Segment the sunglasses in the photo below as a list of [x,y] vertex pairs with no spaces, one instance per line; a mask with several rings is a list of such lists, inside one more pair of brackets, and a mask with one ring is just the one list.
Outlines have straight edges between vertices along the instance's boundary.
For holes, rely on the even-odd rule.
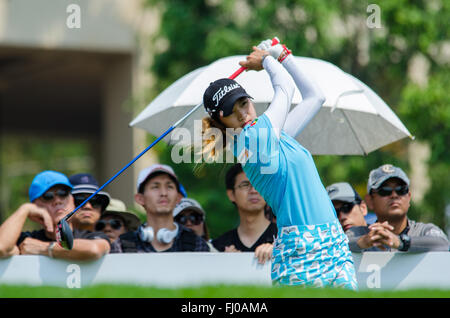
[[399,196],[403,196],[406,195],[409,191],[409,189],[407,185],[402,185],[394,188],[385,186],[381,187],[376,190],[371,190],[374,192],[383,197],[390,196],[394,190]]
[[341,207],[335,209],[338,216],[341,212],[346,214],[350,212],[357,203],[355,202],[344,203]]
[[116,219],[111,219],[106,221],[104,220],[100,220],[96,223],[95,228],[96,231],[101,231],[105,228],[108,223],[113,230],[119,230],[122,226],[122,222]]
[[[92,206],[94,208],[102,208],[107,206],[107,202],[105,198],[103,196],[95,195],[93,198],[88,201]],[[74,196],[74,200],[75,204],[77,207],[83,203],[90,195],[91,194],[75,194]]]
[[54,199],[57,196],[64,199],[65,198],[69,195],[69,190],[65,189],[57,189],[59,190],[52,191],[48,191],[44,193],[41,197],[44,201],[50,201]]
[[200,214],[196,213],[194,214],[182,215],[178,217],[175,218],[175,220],[179,223],[183,225],[186,225],[188,220],[194,225],[198,225],[203,222],[203,216]]

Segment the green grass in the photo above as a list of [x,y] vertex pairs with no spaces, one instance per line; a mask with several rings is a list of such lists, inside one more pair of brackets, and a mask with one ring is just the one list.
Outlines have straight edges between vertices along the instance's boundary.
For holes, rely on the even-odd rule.
[[393,298],[450,298],[450,290],[419,289],[400,291],[370,290],[356,292],[339,289],[314,289],[294,287],[230,286],[221,285],[172,289],[168,289],[145,287],[126,285],[99,285],[86,287],[78,289],[73,289],[45,286],[40,287],[0,285],[0,298],[118,298]]

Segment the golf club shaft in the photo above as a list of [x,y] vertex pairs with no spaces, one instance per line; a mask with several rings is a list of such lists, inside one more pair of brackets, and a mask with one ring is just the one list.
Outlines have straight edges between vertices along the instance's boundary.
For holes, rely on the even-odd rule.
[[[124,171],[156,144],[162,139],[166,136],[175,128],[190,116],[196,110],[204,104],[201,102],[192,109],[185,115],[167,130],[159,137],[146,148],[131,161],[119,171],[104,184],[97,190],[87,198],[77,207],[71,212],[64,217],[66,221],[90,200],[116,178]],[[247,68],[241,67],[228,78],[233,79],[239,75]]]
[[152,143],[125,166],[112,177],[104,184],[77,207],[70,213],[64,218],[67,220],[91,199],[110,183],[137,160],[143,155],[157,143],[172,131],[176,126],[172,126]]
[[239,75],[247,68],[244,67],[239,68],[235,73],[234,73],[228,78],[230,79],[234,79]]
[[[195,106],[186,114],[178,121],[171,127],[176,127],[183,122],[194,112],[200,107],[203,105],[203,101]],[[241,67],[229,77],[227,78],[232,79],[233,79],[237,77],[239,75],[246,69],[245,67]]]

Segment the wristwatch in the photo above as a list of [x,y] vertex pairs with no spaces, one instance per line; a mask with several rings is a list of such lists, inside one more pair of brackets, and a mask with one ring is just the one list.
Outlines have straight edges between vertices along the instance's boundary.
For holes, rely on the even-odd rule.
[[411,242],[411,238],[406,234],[402,233],[404,234],[400,234],[399,237],[401,242],[401,246],[397,249],[400,251],[408,251],[410,247]]

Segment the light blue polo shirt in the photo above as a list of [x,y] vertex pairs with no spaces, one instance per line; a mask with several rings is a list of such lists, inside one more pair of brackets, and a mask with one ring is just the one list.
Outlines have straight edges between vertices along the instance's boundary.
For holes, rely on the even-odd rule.
[[322,183],[310,152],[283,131],[278,139],[267,116],[263,114],[251,124],[246,126],[235,139],[233,151],[254,188],[260,193],[272,209],[277,218],[277,225],[279,229],[285,226],[322,224],[337,221],[336,212]]

